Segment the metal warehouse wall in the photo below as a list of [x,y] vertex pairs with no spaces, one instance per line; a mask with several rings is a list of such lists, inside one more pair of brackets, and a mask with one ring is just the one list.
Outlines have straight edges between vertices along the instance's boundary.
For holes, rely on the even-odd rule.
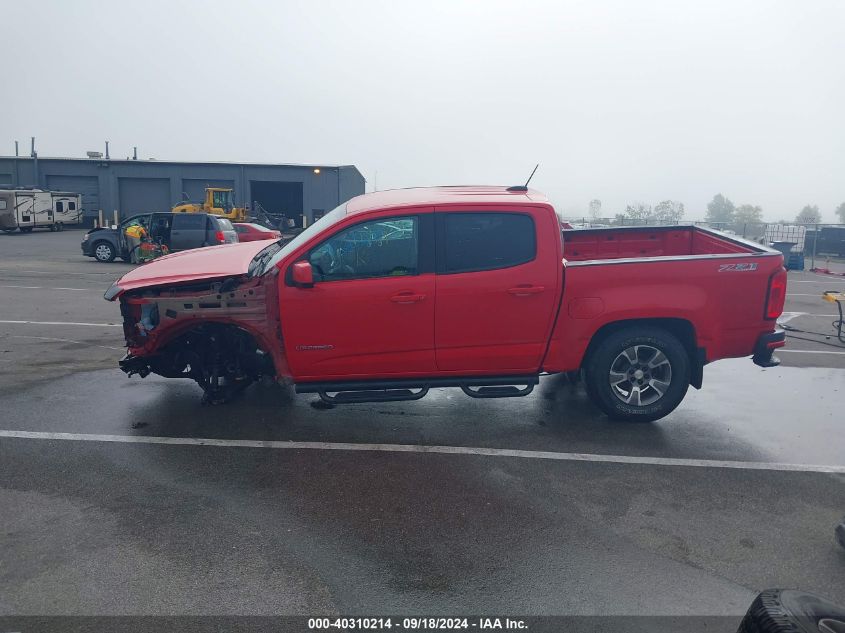
[[[277,200],[279,208],[267,208],[271,212],[283,212],[300,223],[304,214],[308,223],[343,202],[365,192],[365,180],[355,166],[309,166],[274,164],[200,163],[141,160],[71,159],[65,158],[34,158],[28,157],[0,157],[0,186],[32,186],[47,189],[71,191],[82,194],[86,223],[91,225],[101,209],[110,219],[116,209],[122,218],[141,211],[167,211],[172,206],[186,199],[202,201],[205,186],[232,187],[238,204],[255,202],[254,194],[264,191],[265,199]],[[275,197],[266,198],[268,191],[275,192]]]

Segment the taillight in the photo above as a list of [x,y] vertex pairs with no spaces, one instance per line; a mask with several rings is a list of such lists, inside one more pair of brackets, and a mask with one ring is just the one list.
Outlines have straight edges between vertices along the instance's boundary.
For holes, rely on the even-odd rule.
[[782,269],[773,274],[770,279],[766,304],[765,315],[765,319],[776,319],[781,316],[784,308],[786,294],[787,278],[786,270]]
[[216,240],[221,244],[225,243],[225,236],[223,232],[224,231],[216,231]]

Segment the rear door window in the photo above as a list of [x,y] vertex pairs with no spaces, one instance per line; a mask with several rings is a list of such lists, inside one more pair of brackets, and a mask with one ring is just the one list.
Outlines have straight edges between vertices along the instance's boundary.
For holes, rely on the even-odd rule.
[[515,213],[440,213],[436,214],[438,225],[438,255],[437,272],[443,274],[483,271],[512,267],[532,261],[536,256],[536,233],[533,219],[530,215]]
[[233,231],[234,227],[231,222],[227,219],[223,218],[217,218],[215,219],[219,226],[219,230],[226,231]]
[[199,230],[204,231],[206,228],[206,216],[201,214],[176,214],[173,219],[173,228],[176,230]]
[[62,201],[57,201],[56,205],[56,209],[57,213],[63,213],[64,211],[64,205]]

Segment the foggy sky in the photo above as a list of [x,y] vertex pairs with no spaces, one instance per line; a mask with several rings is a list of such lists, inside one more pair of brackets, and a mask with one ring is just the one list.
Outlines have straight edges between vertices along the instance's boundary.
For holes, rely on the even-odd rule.
[[819,204],[823,220],[834,221],[833,208],[845,200],[845,2],[756,0],[527,2],[133,2],[0,0],[3,95],[0,101],[0,155],[12,155],[16,138],[28,154],[30,136],[36,136],[40,156],[82,156],[110,141],[112,157],[128,157],[136,144],[142,158],[358,165],[372,190],[376,174],[378,189],[433,184],[516,184],[524,181],[537,161],[541,166],[531,185],[545,192],[565,215],[586,214],[590,198],[602,199],[604,216],[622,211],[627,203],[675,199],[687,205],[687,219],[703,218],[706,203],[719,191],[737,203],[761,204],[767,219],[793,218],[804,204]]

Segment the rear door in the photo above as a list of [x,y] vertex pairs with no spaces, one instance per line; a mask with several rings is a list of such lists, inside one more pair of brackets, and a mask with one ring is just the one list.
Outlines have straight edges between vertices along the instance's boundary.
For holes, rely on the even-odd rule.
[[520,210],[439,210],[435,213],[437,234],[437,297],[435,319],[436,362],[439,370],[465,373],[496,374],[532,373],[538,370],[547,345],[557,303],[557,291],[562,273],[559,249],[550,236],[556,236],[559,229],[551,220],[552,213],[524,208]]
[[207,244],[207,226],[208,222],[206,214],[182,213],[173,214],[170,241],[170,247],[171,251],[183,250],[197,248]]
[[294,287],[289,277],[281,279],[280,308],[287,360],[297,380],[322,380],[430,375],[436,372],[434,352],[434,290],[433,216],[430,210],[402,210],[395,215],[365,220],[339,230],[298,258],[311,261],[315,279],[313,288]]

